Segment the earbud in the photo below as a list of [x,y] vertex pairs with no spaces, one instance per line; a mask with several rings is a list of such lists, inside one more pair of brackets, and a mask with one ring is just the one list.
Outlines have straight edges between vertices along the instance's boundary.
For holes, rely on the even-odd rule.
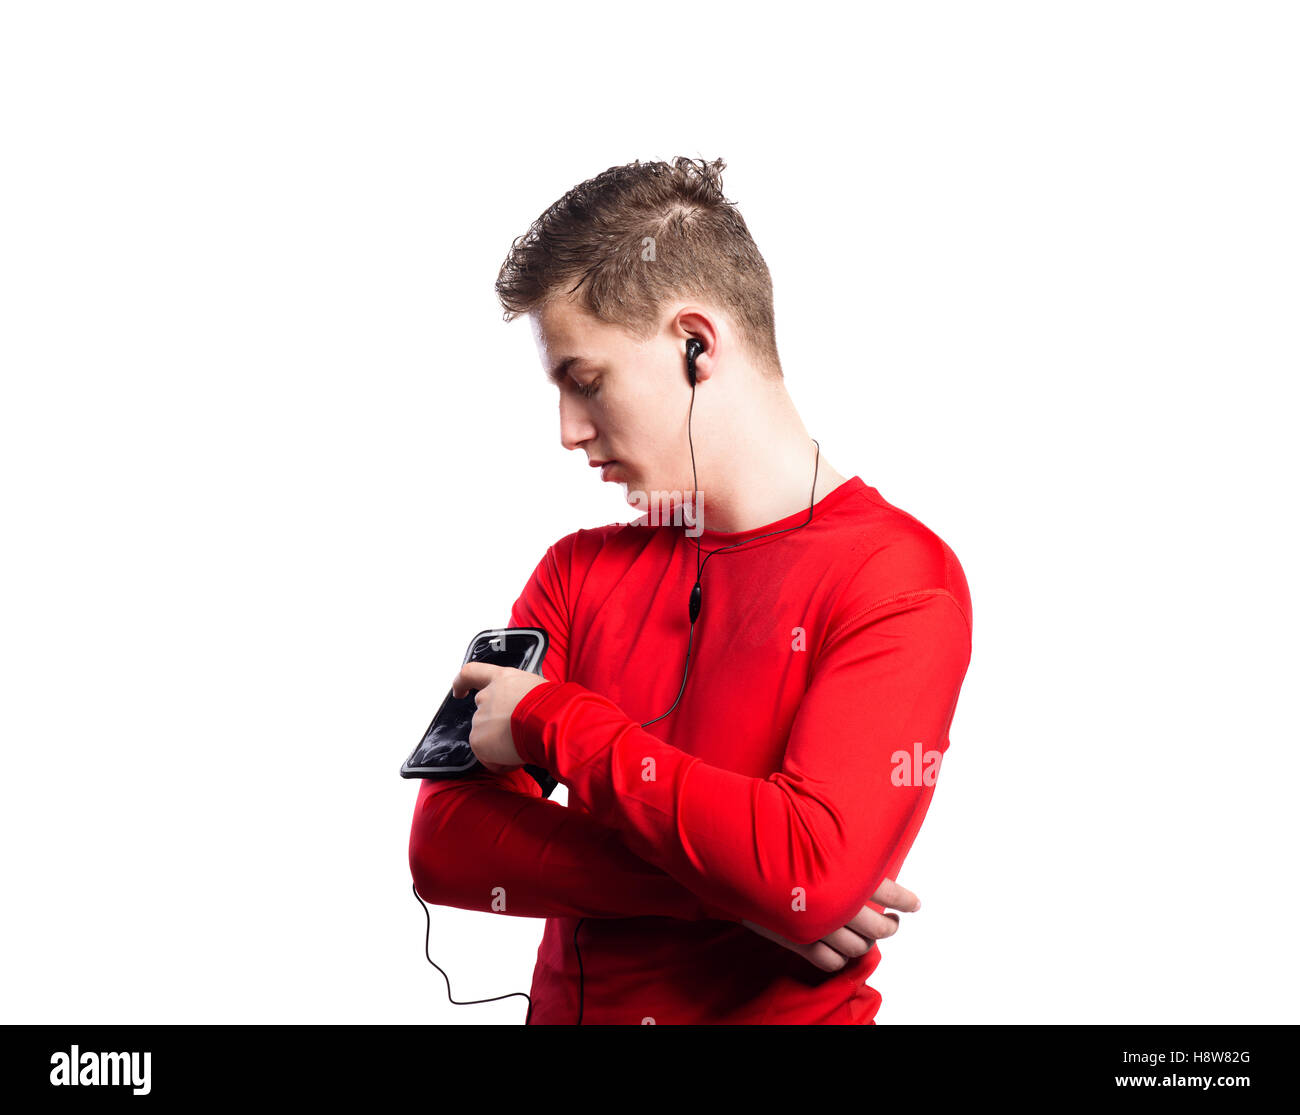
[[688,381],[692,387],[696,387],[696,375],[695,362],[697,358],[703,351],[704,347],[698,339],[689,338],[686,345]]

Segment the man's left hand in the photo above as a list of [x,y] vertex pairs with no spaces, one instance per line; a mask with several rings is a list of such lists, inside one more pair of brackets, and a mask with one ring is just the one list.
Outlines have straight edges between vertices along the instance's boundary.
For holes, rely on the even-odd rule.
[[532,672],[481,662],[465,663],[452,682],[452,694],[459,699],[476,689],[476,711],[472,720],[469,744],[478,761],[493,773],[524,765],[516,749],[510,727],[511,715],[524,694],[548,680]]

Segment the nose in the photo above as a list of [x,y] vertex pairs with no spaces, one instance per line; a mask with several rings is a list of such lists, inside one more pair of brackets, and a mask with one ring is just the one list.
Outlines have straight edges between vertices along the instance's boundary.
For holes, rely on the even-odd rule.
[[595,437],[596,430],[580,398],[575,398],[571,395],[562,395],[559,402],[561,443],[565,449],[574,450]]

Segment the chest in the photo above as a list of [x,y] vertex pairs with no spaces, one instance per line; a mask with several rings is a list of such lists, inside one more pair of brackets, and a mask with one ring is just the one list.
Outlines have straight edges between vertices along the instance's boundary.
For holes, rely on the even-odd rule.
[[758,778],[779,770],[790,728],[811,677],[814,653],[829,621],[836,583],[826,571],[801,563],[798,554],[754,551],[715,555],[703,568],[701,611],[692,631],[688,609],[696,568],[694,552],[643,553],[627,565],[594,566],[574,606],[569,678],[609,698],[631,719],[642,725],[673,709],[668,716],[645,729],[657,737],[714,765]]

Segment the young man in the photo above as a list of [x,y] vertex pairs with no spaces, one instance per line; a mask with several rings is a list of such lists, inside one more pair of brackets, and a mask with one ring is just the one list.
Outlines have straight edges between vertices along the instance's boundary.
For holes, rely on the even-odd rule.
[[[431,903],[547,919],[532,982],[532,1024],[873,1023],[881,997],[865,983],[881,959],[875,940],[896,931],[898,910],[918,909],[916,896],[893,883],[924,817],[970,655],[971,603],[961,565],[943,540],[857,477],[845,478],[819,453],[785,389],[775,341],[770,274],[741,216],[720,190],[723,164],[681,160],[615,167],[569,191],[514,244],[496,283],[508,319],[528,315],[545,369],[559,390],[561,444],[581,451],[647,513],[634,522],[574,531],[550,546],[514,605],[509,625],[543,627],[551,636],[544,676],[472,662],[452,682],[458,696],[477,689],[471,746],[484,768],[465,778],[420,783],[409,857],[417,891]],[[568,808],[547,799],[532,772],[542,768],[568,787]]]

